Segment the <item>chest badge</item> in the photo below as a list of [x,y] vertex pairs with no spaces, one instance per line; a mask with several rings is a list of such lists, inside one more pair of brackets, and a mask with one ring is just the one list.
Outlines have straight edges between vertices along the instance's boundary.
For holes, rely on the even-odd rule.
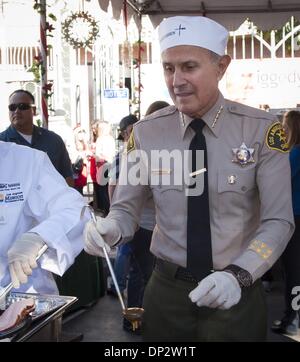
[[242,166],[244,166],[248,164],[249,163],[253,163],[255,162],[253,158],[254,150],[254,148],[248,148],[244,142],[243,142],[239,148],[233,148],[232,150],[234,157],[232,161],[232,162],[237,163],[238,163]]

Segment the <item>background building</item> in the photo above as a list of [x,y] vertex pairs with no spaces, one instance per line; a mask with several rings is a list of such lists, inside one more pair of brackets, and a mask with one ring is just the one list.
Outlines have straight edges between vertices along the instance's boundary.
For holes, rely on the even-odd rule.
[[[157,34],[152,23],[147,16],[143,16],[141,24],[137,17],[132,17],[126,2],[120,0],[118,10],[110,5],[104,12],[99,5],[102,0],[47,0],[47,20],[54,29],[48,32],[47,40],[49,45],[48,64],[47,70],[48,82],[52,84],[49,100],[49,127],[65,137],[79,123],[88,133],[94,121],[103,119],[113,124],[115,129],[120,119],[130,112],[144,114],[149,104],[159,99],[171,102],[163,78]],[[272,109],[280,109],[296,107],[300,102],[299,88],[300,84],[299,58],[300,54],[300,23],[292,17],[289,22],[281,29],[269,31],[262,31],[250,21],[246,21],[238,30],[232,31],[227,50],[232,59],[230,66],[221,84],[222,91],[226,97],[257,107],[263,108],[267,105]],[[18,88],[28,89],[35,95],[39,112],[41,101],[41,86],[38,80],[39,69],[35,66],[40,47],[40,15],[34,6],[39,0],[0,0],[0,132],[8,125],[7,97],[12,91]],[[91,15],[97,23],[100,32],[92,45],[74,49],[63,35],[62,23],[72,15],[82,11]],[[73,32],[80,36],[85,30],[79,21]],[[57,18],[53,21],[51,14]]]

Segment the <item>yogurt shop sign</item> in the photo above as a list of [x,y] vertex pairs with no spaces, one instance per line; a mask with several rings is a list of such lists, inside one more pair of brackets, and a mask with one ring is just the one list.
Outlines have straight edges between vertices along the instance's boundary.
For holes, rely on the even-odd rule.
[[291,59],[281,59],[277,59],[249,60],[234,60],[230,65],[222,85],[227,98],[239,101],[246,104],[252,105],[257,107],[262,104],[267,104],[272,108],[296,107],[300,102],[300,74],[299,59],[295,58]]

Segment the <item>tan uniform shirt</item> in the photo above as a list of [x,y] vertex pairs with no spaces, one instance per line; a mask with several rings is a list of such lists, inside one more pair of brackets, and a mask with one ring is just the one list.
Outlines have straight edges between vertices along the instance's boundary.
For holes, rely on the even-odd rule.
[[[280,133],[268,132],[276,120],[269,113],[227,100],[220,94],[217,102],[213,108],[201,118],[207,123],[203,130],[207,145],[210,218],[212,242],[213,264],[215,270],[221,270],[229,264],[235,264],[249,271],[255,280],[264,274],[282,253],[294,230],[294,226],[291,197],[290,167],[288,153],[269,147],[271,143],[279,140]],[[187,213],[187,198],[184,185],[163,185],[161,180],[177,171],[172,166],[165,168],[150,161],[148,173],[149,185],[124,185],[128,170],[122,169],[111,210],[108,217],[117,220],[124,241],[129,240],[135,232],[144,200],[150,187],[153,195],[156,211],[156,226],[154,230],[151,247],[152,253],[157,257],[186,267]],[[195,132],[188,126],[192,119],[181,114],[172,106],[159,111],[135,124],[133,134],[134,140],[133,150],[129,150],[127,157],[133,157],[136,149],[142,149],[150,156],[151,150],[183,151],[188,149]],[[252,151],[253,161],[243,166],[237,162],[233,162],[235,152],[244,143]],[[160,181],[152,177],[155,173],[160,174]],[[201,249],[201,235],[199,235],[199,246]]]

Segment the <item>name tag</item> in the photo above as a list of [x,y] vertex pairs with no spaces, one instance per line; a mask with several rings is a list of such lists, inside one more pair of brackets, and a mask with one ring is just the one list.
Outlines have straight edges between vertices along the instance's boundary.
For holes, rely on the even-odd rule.
[[171,174],[171,171],[173,170],[169,169],[152,169],[151,172],[153,174],[158,175]]

